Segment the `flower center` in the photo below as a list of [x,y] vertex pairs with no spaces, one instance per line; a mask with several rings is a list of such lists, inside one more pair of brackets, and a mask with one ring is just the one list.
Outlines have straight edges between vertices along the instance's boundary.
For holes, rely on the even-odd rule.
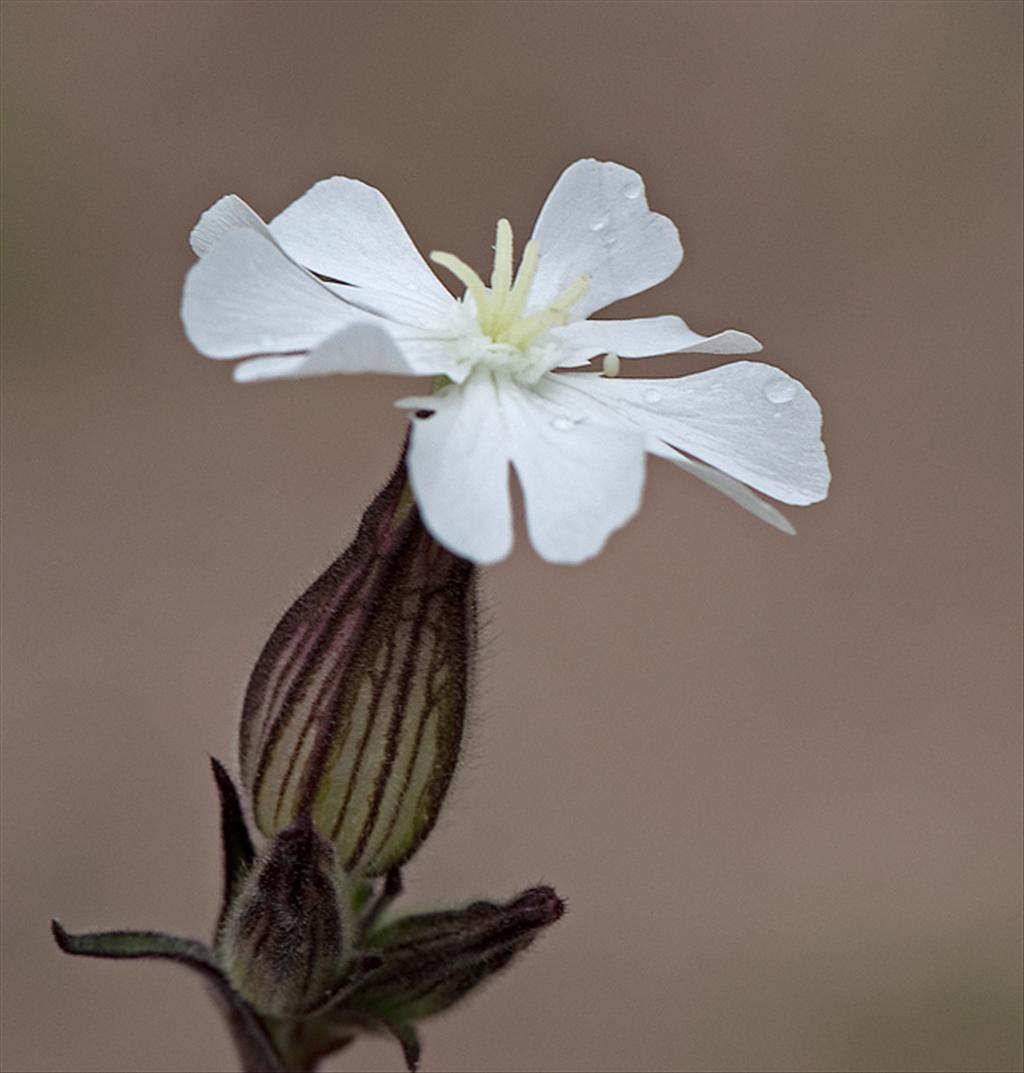
[[572,308],[584,294],[590,283],[590,275],[583,275],[573,283],[546,309],[527,314],[526,308],[538,265],[539,245],[533,238],[526,244],[518,270],[513,279],[513,242],[511,225],[505,218],[497,223],[494,265],[489,288],[471,267],[453,254],[437,251],[429,254],[432,261],[446,268],[464,284],[467,296],[472,296],[480,331],[492,344],[525,353],[540,335],[550,328],[568,323]]

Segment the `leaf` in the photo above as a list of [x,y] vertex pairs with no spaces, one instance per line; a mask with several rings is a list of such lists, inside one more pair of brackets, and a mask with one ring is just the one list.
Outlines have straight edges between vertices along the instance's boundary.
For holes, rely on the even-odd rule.
[[254,847],[247,828],[242,807],[235,787],[226,769],[216,758],[211,757],[211,764],[216,782],[220,806],[221,838],[223,850],[223,897],[217,924],[218,932],[238,891],[239,887],[249,870],[255,855]]
[[58,945],[64,952],[75,955],[117,959],[154,959],[175,961],[197,971],[203,978],[228,1024],[245,1073],[287,1073],[287,1065],[271,1041],[261,1020],[231,989],[208,947],[198,941],[151,931],[116,931],[76,934],[68,933],[57,920],[52,920],[51,930]]
[[417,1031],[412,1024],[388,1024],[388,1030],[401,1046],[406,1065],[409,1073],[414,1073],[418,1070],[421,1054],[421,1046]]
[[153,958],[178,961],[195,968],[202,973],[220,975],[220,971],[210,949],[197,940],[181,938],[154,931],[116,931],[74,934],[68,933],[56,919],[51,922],[51,930],[58,945],[64,952],[76,955],[118,959]]

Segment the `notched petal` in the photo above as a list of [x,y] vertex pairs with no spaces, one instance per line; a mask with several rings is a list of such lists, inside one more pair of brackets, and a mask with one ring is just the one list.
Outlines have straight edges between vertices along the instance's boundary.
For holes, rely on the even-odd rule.
[[366,315],[352,309],[288,257],[269,238],[247,228],[232,229],[217,240],[187,274],[183,291],[181,315],[189,341],[207,358],[233,358],[262,353],[278,354],[309,350],[343,325]]
[[731,329],[706,337],[694,331],[678,316],[666,315],[657,317],[620,320],[586,320],[553,329],[551,334],[567,351],[570,357],[561,363],[562,367],[574,366],[598,354],[612,353],[622,358],[635,358],[676,353],[746,354],[761,351],[761,344],[749,334]]
[[644,436],[629,424],[615,419],[586,396],[572,389],[571,377],[548,376],[538,383],[535,394],[509,397],[503,406],[509,431],[510,455],[524,493],[527,526],[533,545],[542,557],[554,563],[578,563],[598,554],[611,534],[628,522],[640,508],[645,475]]
[[749,486],[783,502],[803,506],[826,498],[830,472],[821,435],[821,412],[818,403],[802,384],[779,369],[761,363],[740,361],[681,378],[649,380],[604,378],[590,374],[574,374],[571,383],[654,437],[693,456]]
[[358,180],[338,176],[320,181],[271,221],[269,229],[291,258],[319,273],[366,290],[365,298],[371,308],[397,320],[414,324],[433,324],[448,314],[454,301],[424,261],[391,205],[380,191]]
[[409,458],[409,477],[426,526],[438,541],[457,555],[483,565],[503,560],[511,550],[513,537],[509,476],[509,444],[498,391],[486,369],[470,377],[461,387],[453,387],[428,399],[403,400],[401,406],[435,411],[430,420],[413,420]]
[[681,262],[683,253],[677,229],[669,218],[649,210],[641,175],[619,164],[588,159],[575,162],[566,169],[555,184],[539,214],[532,236],[540,246],[540,257],[531,295],[530,309],[544,309],[584,274],[590,277],[587,291],[574,308],[574,316],[584,317],[616,301],[644,291],[669,277]]
[[260,216],[242,199],[236,195],[230,194],[221,198],[202,214],[189,236],[190,245],[197,256],[203,256],[217,240],[230,231],[240,228],[248,228],[269,237],[269,229]]
[[796,530],[785,516],[773,506],[758,496],[747,486],[715,468],[689,458],[655,438],[648,445],[649,451],[696,477],[771,526],[788,535],[795,535]]

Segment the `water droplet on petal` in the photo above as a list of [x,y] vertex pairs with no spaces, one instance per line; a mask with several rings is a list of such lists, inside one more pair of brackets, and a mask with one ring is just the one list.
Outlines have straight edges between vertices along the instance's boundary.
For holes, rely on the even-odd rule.
[[623,195],[630,200],[635,200],[640,197],[643,191],[643,185],[639,182],[633,182],[626,185],[623,189]]
[[551,420],[551,426],[561,431],[566,430],[574,426],[582,424],[586,421],[586,414],[579,412],[570,412],[557,415]]
[[606,214],[593,221],[590,226],[590,229],[595,232],[603,231],[610,224],[610,216]]
[[653,388],[648,388],[643,392],[642,397],[643,401],[649,405],[653,405],[661,401],[662,397],[662,393],[658,390]]
[[796,397],[798,388],[796,382],[788,378],[779,378],[763,386],[763,394],[771,403],[780,404],[790,402]]

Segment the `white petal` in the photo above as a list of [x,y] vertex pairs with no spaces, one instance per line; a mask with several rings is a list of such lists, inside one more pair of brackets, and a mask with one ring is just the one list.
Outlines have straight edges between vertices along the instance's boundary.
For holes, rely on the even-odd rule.
[[643,434],[618,420],[604,408],[562,385],[559,378],[546,376],[531,390],[502,392],[501,400],[508,427],[511,458],[524,492],[527,525],[532,543],[541,557],[555,563],[577,563],[598,554],[612,532],[624,525],[640,509],[645,469]]
[[513,539],[508,467],[509,457],[505,427],[500,414],[494,382],[490,375],[481,371],[458,387],[452,386],[429,399],[432,417],[414,418],[408,462],[411,483],[425,526],[439,542],[457,554],[480,564],[494,563],[508,556]]
[[328,280],[323,284],[349,304],[400,324],[423,330],[443,331],[449,322],[456,304],[450,295],[447,306],[443,311],[433,299],[425,299],[410,292],[396,293],[371,287],[338,284]]
[[257,213],[242,199],[236,195],[230,194],[221,198],[204,212],[190,234],[189,241],[194,253],[202,257],[217,240],[229,231],[239,228],[248,228],[270,236],[267,226]]
[[283,378],[299,378],[336,374],[375,373],[385,375],[426,376],[438,374],[442,370],[430,361],[430,355],[417,342],[401,343],[382,325],[369,322],[358,322],[344,327],[320,343],[306,355],[279,357],[254,358],[239,364],[234,370],[234,379],[239,382]]
[[403,322],[429,327],[446,315],[455,302],[420,255],[390,204],[378,190],[354,179],[335,177],[320,181],[270,222],[270,231],[290,257],[314,271],[336,281],[366,290],[363,299],[369,308]]
[[789,521],[773,506],[756,495],[745,485],[714,468],[690,459],[652,437],[647,446],[649,452],[671,462],[678,467],[700,479],[770,525],[790,535],[795,535],[795,530]]
[[410,410],[435,410],[439,404],[439,400],[444,398],[444,392],[427,396],[407,396],[394,401],[392,405],[396,408]]
[[729,329],[707,337],[701,336],[687,327],[683,322],[694,341],[680,348],[678,352],[705,353],[723,355],[731,355],[757,353],[763,349],[762,344],[754,337],[745,332],[733,329]]
[[762,344],[745,333],[729,329],[707,338],[693,331],[677,316],[654,317],[619,320],[587,320],[552,329],[550,335],[571,352],[572,357],[562,365],[575,365],[598,354],[613,353],[621,357],[639,357],[682,352],[736,354],[758,352]]
[[789,504],[808,504],[826,498],[829,481],[828,463],[820,437],[821,411],[813,397],[800,383],[782,371],[764,364],[742,361],[681,378],[652,380],[607,379],[595,374],[569,374],[563,380],[606,404],[651,434],[764,493]]
[[530,309],[547,307],[584,273],[590,275],[590,286],[572,313],[581,318],[616,301],[652,287],[672,274],[682,260],[682,248],[675,225],[666,217],[649,211],[640,175],[619,164],[586,159],[570,165],[555,184],[539,214],[533,233],[541,248],[537,273],[531,292]]
[[270,238],[244,227],[225,232],[190,270],[185,279],[181,313],[188,338],[201,353],[214,358],[232,358],[257,353],[277,353],[310,349],[345,323],[364,315],[349,307],[285,255]]
[[293,355],[250,358],[240,362],[232,369],[233,379],[240,384],[267,380],[296,378],[311,375],[308,370],[304,371],[303,367],[307,361],[308,355]]

